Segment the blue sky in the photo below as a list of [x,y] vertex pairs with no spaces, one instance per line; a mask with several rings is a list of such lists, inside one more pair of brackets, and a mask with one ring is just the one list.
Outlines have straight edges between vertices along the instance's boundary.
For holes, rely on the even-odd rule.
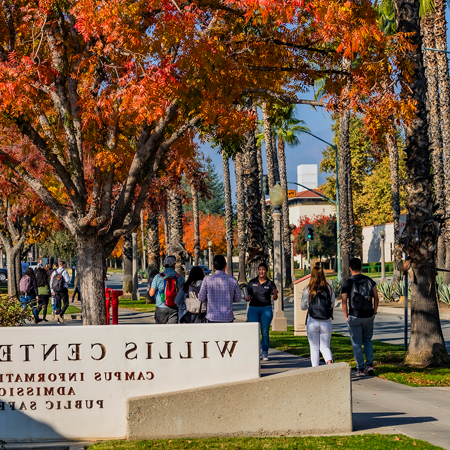
[[[288,181],[297,181],[297,166],[301,164],[320,164],[322,157],[322,150],[327,146],[309,135],[305,135],[300,138],[301,144],[294,147],[286,147],[286,153],[287,173]],[[329,113],[322,108],[313,109],[308,105],[298,105],[296,109],[296,117],[305,121],[307,127],[316,135],[327,141],[332,141],[333,134],[331,130],[332,121]],[[214,164],[219,175],[223,175],[221,155],[218,152],[218,148],[212,148],[208,144],[200,146],[205,156],[210,157]],[[230,160],[231,185],[233,192],[233,202],[235,202],[235,186],[234,165]],[[267,173],[265,150],[263,144],[263,155],[264,173]],[[319,174],[319,185],[325,182],[325,174]],[[304,98],[313,99],[313,93],[309,94],[303,94],[300,98]],[[296,187],[292,186],[293,190]]]

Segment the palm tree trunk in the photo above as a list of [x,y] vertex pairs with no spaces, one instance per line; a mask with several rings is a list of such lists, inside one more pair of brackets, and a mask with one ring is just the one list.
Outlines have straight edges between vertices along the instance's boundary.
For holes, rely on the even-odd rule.
[[124,235],[123,256],[123,269],[124,273],[123,280],[123,292],[127,294],[131,294],[133,289],[132,263],[132,237],[131,233],[127,233],[129,234]]
[[168,256],[169,255],[168,250],[170,246],[170,231],[171,227],[170,222],[170,216],[169,212],[170,206],[170,200],[167,205],[166,209],[164,209],[162,213],[164,225],[164,237],[165,251],[165,255]]
[[148,283],[146,299],[146,303],[151,304],[155,303],[155,298],[149,296],[149,293],[153,279],[159,272],[161,264],[160,252],[161,250],[159,236],[159,230],[160,214],[149,211],[147,222],[147,237],[148,265]]
[[237,211],[238,240],[239,254],[239,272],[238,283],[246,283],[246,249],[247,245],[246,238],[247,240],[246,231],[246,213],[245,190],[243,163],[243,155],[238,152],[233,158],[235,168],[236,180]]
[[351,197],[351,191],[349,194],[349,188],[351,188],[351,161],[349,137],[350,115],[350,111],[344,108],[340,114],[339,149],[338,153],[339,161],[339,195],[340,217],[340,237],[341,247],[342,269],[342,280],[344,281],[350,276],[349,267],[349,263],[353,253],[352,238],[352,225],[350,209],[349,196]]
[[146,271],[147,265],[147,261],[145,245],[145,212],[143,208],[140,215],[141,221],[141,232],[142,252],[142,269]]
[[266,204],[266,200],[265,195],[263,191],[263,168],[262,151],[260,145],[257,150],[258,150],[257,154],[258,164],[258,170],[260,179],[261,199],[261,207],[262,223],[264,231],[264,238],[265,252],[268,253],[267,225]]
[[[285,287],[288,288],[292,285],[291,262],[291,244],[290,240],[291,234],[291,230],[289,218],[289,212],[288,197],[286,197],[282,207],[282,224],[283,228],[282,233],[282,241],[284,253],[285,283]],[[287,174],[286,167],[285,146],[285,142],[279,136],[278,145],[278,154],[280,170],[281,187],[287,191]]]
[[184,277],[185,273],[185,259],[187,255],[183,242],[183,213],[182,200],[179,194],[172,190],[170,197],[169,209],[170,215],[170,245],[168,251],[168,255],[175,256],[176,262],[175,270]]
[[400,279],[401,275],[402,252],[399,244],[400,240],[399,232],[400,226],[400,203],[399,180],[399,156],[397,143],[395,135],[388,133],[386,136],[386,140],[389,154],[391,187],[391,201],[393,213],[394,233],[394,267],[392,284],[397,284]]
[[234,236],[233,229],[233,211],[232,207],[231,186],[230,175],[229,160],[224,149],[222,149],[221,156],[222,154],[224,184],[225,202],[226,230],[227,254],[227,273],[233,276],[233,240]]
[[[444,174],[444,187],[445,199],[450,199],[450,99],[450,83],[447,54],[442,52],[427,52],[433,53],[437,61],[437,65],[440,95],[439,100],[441,119],[442,147]],[[444,0],[435,0],[434,34],[435,38],[435,48],[445,50],[447,50],[447,38],[446,34],[447,30],[446,15],[445,17],[447,2]],[[445,251],[446,258],[445,265],[446,270],[450,270],[450,200],[445,201],[445,215],[447,218],[444,231]],[[445,272],[445,283],[450,284],[450,273]],[[437,116],[434,120],[438,120]]]
[[194,235],[194,264],[196,267],[199,263],[200,253],[200,236],[199,213],[199,203],[198,192],[196,188],[194,183],[192,183],[191,186],[193,213]]
[[[248,220],[247,225],[247,265],[250,279],[258,276],[258,267],[261,262],[267,263],[267,256],[265,249],[264,231],[260,200],[261,198],[261,179],[258,166],[258,148],[256,144],[256,140],[255,131],[253,130],[247,133],[247,141],[245,149],[245,172],[246,198],[247,202],[246,207]],[[247,102],[247,107],[251,108],[251,98]]]
[[401,56],[400,65],[406,73],[401,73],[402,89],[401,95],[404,99],[415,103],[415,116],[405,129],[407,163],[406,167],[407,179],[406,186],[409,217],[400,242],[410,257],[408,274],[412,285],[411,306],[411,334],[409,347],[405,359],[405,364],[423,367],[450,364],[450,358],[447,352],[442,333],[436,296],[436,268],[434,259],[439,231],[439,225],[435,222],[433,212],[433,200],[430,150],[429,145],[426,100],[426,80],[423,66],[422,41],[420,33],[419,0],[394,0],[395,14],[399,33],[408,33],[412,49]]

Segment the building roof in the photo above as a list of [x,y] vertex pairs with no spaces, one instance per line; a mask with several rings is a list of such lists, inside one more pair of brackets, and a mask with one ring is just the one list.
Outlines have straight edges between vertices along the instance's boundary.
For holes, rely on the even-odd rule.
[[[296,197],[290,197],[293,198],[311,198],[324,199],[321,196],[313,192],[305,190],[306,191],[298,192],[297,191]],[[317,189],[316,191],[324,195],[324,193],[321,189]]]

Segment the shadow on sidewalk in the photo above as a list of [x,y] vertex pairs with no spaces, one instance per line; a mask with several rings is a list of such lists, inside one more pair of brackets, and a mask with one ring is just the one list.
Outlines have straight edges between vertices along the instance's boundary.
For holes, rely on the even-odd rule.
[[362,431],[384,427],[393,427],[403,425],[416,424],[428,422],[434,422],[438,420],[430,416],[422,416],[424,417],[413,416],[400,412],[368,412],[364,413],[353,413],[353,431]]

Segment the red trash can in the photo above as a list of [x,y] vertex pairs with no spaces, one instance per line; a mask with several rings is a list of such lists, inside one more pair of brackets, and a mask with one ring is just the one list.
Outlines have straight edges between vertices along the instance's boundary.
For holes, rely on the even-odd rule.
[[122,294],[123,296],[123,291],[121,290],[111,290],[110,292],[112,311],[112,324],[118,324],[118,316],[119,298]]

